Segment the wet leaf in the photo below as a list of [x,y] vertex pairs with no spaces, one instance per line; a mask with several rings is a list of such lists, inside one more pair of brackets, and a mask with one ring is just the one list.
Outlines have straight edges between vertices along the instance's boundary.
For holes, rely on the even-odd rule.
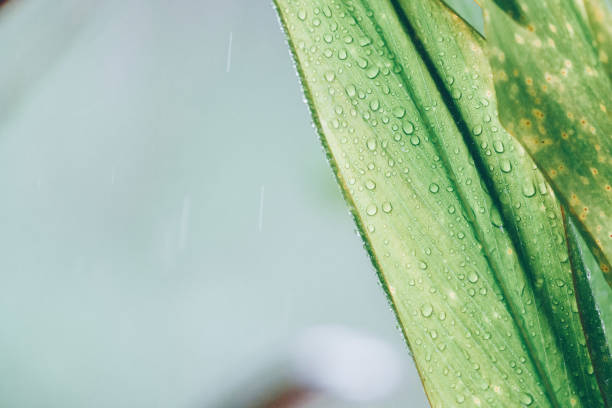
[[566,214],[564,219],[574,274],[574,283],[576,290],[576,298],[582,321],[587,335],[586,339],[592,356],[593,367],[589,367],[590,372],[594,371],[602,394],[608,406],[612,403],[612,358],[611,354],[612,306],[612,291],[605,281],[598,264],[570,217]]
[[402,328],[433,407],[476,406],[596,407],[604,405],[594,375],[587,370],[591,366],[574,299],[570,268],[559,205],[549,186],[524,149],[504,130],[496,115],[496,100],[482,38],[438,0],[385,1],[277,0],[276,4],[321,141]]
[[[608,282],[612,284],[610,261],[612,257],[612,162],[612,83],[610,77],[610,17],[600,0],[563,1],[551,0],[500,1],[506,11],[491,0],[484,0],[483,4],[487,45],[498,97],[501,121],[507,129],[519,139],[545,174],[562,202],[567,206],[599,261]],[[511,5],[517,12],[506,12]]]

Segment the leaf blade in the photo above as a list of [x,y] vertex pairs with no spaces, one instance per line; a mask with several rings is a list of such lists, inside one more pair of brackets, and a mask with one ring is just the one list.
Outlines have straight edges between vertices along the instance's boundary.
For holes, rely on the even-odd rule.
[[[447,98],[457,109],[455,119],[465,123],[464,134],[481,174],[501,211],[498,225],[509,230],[516,249],[520,254],[536,297],[542,306],[538,312],[547,316],[564,353],[567,371],[579,374],[570,376],[575,382],[574,398],[580,392],[587,406],[601,406],[603,402],[595,384],[595,379],[586,371],[591,364],[580,320],[575,313],[575,297],[571,291],[572,279],[564,236],[563,222],[558,202],[530,157],[523,150],[518,142],[505,131],[496,116],[495,97],[490,68],[483,49],[485,43],[479,35],[437,1],[399,1],[422,46],[431,58],[431,66],[442,79],[438,82],[450,95],[457,90],[463,90],[464,96],[460,98]],[[422,20],[424,15],[433,15],[438,17]],[[552,378],[552,388],[559,388]]]
[[[612,304],[612,291],[609,286],[602,282],[598,283],[598,276],[603,276],[597,261],[592,255],[571,218],[566,214],[564,219],[570,256],[573,268],[574,285],[581,317],[587,336],[586,340],[592,357],[593,366],[589,369],[595,372],[602,395],[609,406],[612,401],[612,360],[610,342],[610,332],[612,328],[610,318],[610,308]],[[607,290],[606,297],[597,294],[598,286],[603,290]]]
[[494,72],[495,86],[499,100],[501,121],[509,132],[518,138],[544,173],[560,199],[578,222],[599,262],[608,282],[612,284],[610,261],[612,257],[612,216],[608,213],[612,205],[612,138],[612,112],[609,108],[612,83],[593,45],[595,41],[590,27],[587,9],[579,2],[527,1],[520,19],[509,15],[492,0],[487,0],[483,3],[485,14],[485,32],[487,37],[490,62]]
[[[393,8],[388,2],[338,2],[277,0],[278,9],[290,42],[317,129],[362,235],[406,336],[433,406],[450,406],[471,397],[480,401],[514,404],[521,399],[540,406],[583,406],[572,390],[558,397],[542,381],[543,370],[533,350],[542,352],[546,348],[527,333],[530,322],[537,321],[542,339],[555,337],[549,319],[539,319],[532,286],[519,284],[526,281],[525,272],[508,233],[491,226],[495,205],[472,163],[469,151],[453,117],[440,96],[426,66],[419,62],[419,54],[406,36]],[[550,364],[567,383],[571,383],[557,344],[553,341]],[[518,365],[525,377],[518,383],[514,369]],[[448,383],[453,374],[464,374],[458,383]],[[496,269],[508,272],[501,284]],[[458,345],[441,341],[443,335],[453,338]],[[507,333],[509,339],[499,338],[493,332]]]

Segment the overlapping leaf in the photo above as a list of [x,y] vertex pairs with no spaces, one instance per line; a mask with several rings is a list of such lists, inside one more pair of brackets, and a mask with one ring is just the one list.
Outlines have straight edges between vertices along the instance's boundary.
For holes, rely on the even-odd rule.
[[[612,357],[610,347],[610,340],[612,327],[611,310],[602,309],[607,305],[612,305],[609,298],[610,292],[608,285],[603,281],[603,276],[597,261],[591,253],[570,217],[566,213],[565,218],[568,245],[574,273],[574,279],[577,301],[579,305],[581,317],[587,336],[587,341],[593,360],[593,370],[596,374],[603,398],[604,398],[608,407],[612,402]],[[602,294],[598,293],[598,289],[607,289],[606,298],[602,298]]]
[[503,1],[483,0],[485,30],[500,108],[500,115],[503,125],[520,140],[550,181],[559,197],[570,210],[591,246],[609,283],[612,283],[610,268],[612,253],[612,85],[610,77],[611,30],[610,19],[603,3],[598,0],[547,0]]
[[573,296],[570,270],[558,204],[529,157],[498,123],[490,74],[479,36],[436,0],[388,1],[276,0],[279,14],[288,36],[312,114],[331,163],[409,343],[432,406],[447,407],[459,404],[482,406],[596,407],[604,405],[590,366]]

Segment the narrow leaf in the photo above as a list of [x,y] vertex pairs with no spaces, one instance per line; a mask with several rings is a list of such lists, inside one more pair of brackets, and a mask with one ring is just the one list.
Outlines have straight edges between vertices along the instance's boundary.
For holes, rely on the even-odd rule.
[[[574,282],[579,310],[586,334],[586,339],[592,358],[593,366],[588,369],[595,372],[603,397],[609,407],[612,402],[612,364],[610,331],[612,327],[611,317],[612,291],[609,286],[604,283],[602,273],[597,262],[570,217],[566,215],[564,219],[565,223],[571,260],[574,274]],[[597,291],[608,291],[604,294],[598,294]]]
[[[494,96],[480,42],[463,32],[465,43],[436,32],[436,41],[456,43],[444,56],[426,46],[410,18],[411,3],[390,1],[276,0],[278,10],[321,141],[404,332],[433,408],[461,404],[481,406],[602,407],[601,396],[579,386],[583,383],[598,388],[587,371],[588,356],[580,341],[576,312],[571,301],[570,276],[557,203],[522,149],[494,123]],[[453,85],[446,72],[436,66],[434,58],[453,60],[468,47],[471,51],[464,57],[477,59],[478,70],[469,64],[456,69],[454,82],[460,77],[462,85],[456,89],[446,88],[441,79]],[[456,17],[447,8],[421,14],[422,24],[448,29]],[[522,185],[510,187],[504,174],[514,170],[522,174]],[[520,211],[522,204],[544,213],[544,217]],[[517,234],[532,234],[533,243],[521,244]],[[551,252],[538,255],[535,241]],[[489,108],[483,109],[480,93],[486,95]],[[553,316],[562,317],[562,325],[555,324]],[[414,1],[420,5],[433,4],[430,0]],[[486,141],[493,159],[487,159]],[[558,294],[560,302],[549,301]]]
[[[546,341],[557,341],[564,354],[566,365],[563,369],[573,373],[574,387],[589,407],[601,406],[603,402],[594,377],[588,372],[591,364],[580,319],[576,313],[575,298],[572,289],[572,279],[559,204],[534,162],[515,139],[507,133],[499,122],[490,66],[483,50],[485,41],[469,26],[450,12],[438,1],[418,1],[404,0],[400,3],[417,40],[424,50],[423,58],[429,60],[448,103],[457,110],[454,115],[457,121],[463,124],[463,134],[483,179],[501,210],[500,217],[492,222],[500,228],[508,230],[521,259],[540,306],[539,313],[549,319],[554,329],[554,338]],[[554,388],[559,390],[564,377],[550,378]],[[421,17],[428,15],[437,16],[426,20]]]
[[535,0],[499,2],[515,6],[520,14],[508,13],[491,0],[483,0],[485,32],[499,103],[501,121],[508,130],[519,139],[545,174],[561,200],[568,208],[577,221],[605,273],[608,283],[612,283],[610,264],[612,257],[612,162],[612,107],[611,103],[612,85],[605,63],[607,52],[604,48],[598,50],[599,38],[604,45],[609,41],[599,25],[603,8],[593,8],[596,3],[577,1]]

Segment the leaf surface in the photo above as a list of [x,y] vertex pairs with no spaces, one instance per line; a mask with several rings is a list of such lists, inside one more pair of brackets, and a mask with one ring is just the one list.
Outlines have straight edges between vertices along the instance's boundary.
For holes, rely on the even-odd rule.
[[611,354],[612,306],[612,290],[605,282],[598,263],[590,251],[587,245],[569,216],[564,215],[571,260],[574,272],[574,283],[578,305],[587,336],[587,341],[593,360],[593,367],[589,367],[589,371],[595,372],[602,394],[608,406],[612,403],[612,358]]
[[593,374],[588,372],[590,362],[575,303],[559,205],[549,186],[521,146],[503,129],[496,116],[495,95],[481,37],[438,0],[386,1],[276,0],[276,4],[321,141],[402,328],[433,407],[476,406],[598,407],[604,405]]
[[[485,28],[491,66],[493,70],[502,123],[527,149],[578,223],[599,262],[608,282],[612,284],[610,261],[612,257],[612,101],[612,84],[610,78],[610,18],[601,2],[594,0],[549,0],[501,1],[483,0]],[[508,12],[509,7],[516,11]]]

